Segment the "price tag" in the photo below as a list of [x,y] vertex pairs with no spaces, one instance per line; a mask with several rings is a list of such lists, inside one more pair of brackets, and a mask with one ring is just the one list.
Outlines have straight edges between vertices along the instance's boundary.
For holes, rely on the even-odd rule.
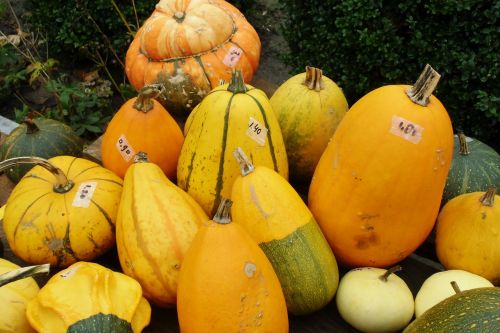
[[85,183],[81,183],[77,191],[73,200],[72,206],[76,207],[87,208],[89,207],[92,197],[97,186],[97,182],[83,182]]
[[252,117],[250,117],[247,131],[247,135],[257,142],[260,146],[264,146],[266,142],[267,132],[268,134],[268,129],[262,124]]
[[422,133],[424,129],[423,127],[408,120],[398,116],[393,116],[392,121],[392,125],[390,131],[393,134],[413,143],[418,144],[422,138]]
[[135,154],[134,150],[128,142],[125,136],[125,135],[122,134],[118,139],[116,143],[116,147],[125,161],[130,161]]
[[238,62],[240,58],[244,51],[240,48],[232,46],[229,50],[225,57],[224,56],[223,62],[226,66],[230,67],[234,67]]

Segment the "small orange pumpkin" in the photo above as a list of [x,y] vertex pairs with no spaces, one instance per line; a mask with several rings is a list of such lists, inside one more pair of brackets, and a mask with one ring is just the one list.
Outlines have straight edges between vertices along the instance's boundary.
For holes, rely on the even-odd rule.
[[175,179],[177,167],[177,162],[184,139],[182,131],[176,121],[160,103],[154,100],[163,90],[159,85],[151,85],[143,88],[137,97],[127,101],[112,118],[104,134],[101,145],[102,157],[102,162],[105,167],[114,172],[123,179],[127,169],[133,162],[133,158],[137,152],[142,151],[147,153],[150,161],[158,165],[170,179]]

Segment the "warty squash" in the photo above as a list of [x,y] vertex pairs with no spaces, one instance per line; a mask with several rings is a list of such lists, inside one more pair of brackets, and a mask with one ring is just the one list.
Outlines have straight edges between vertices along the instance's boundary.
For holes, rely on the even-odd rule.
[[319,310],[331,301],[337,289],[339,279],[338,268],[333,253],[320,229],[311,213],[299,195],[285,179],[273,170],[264,166],[258,166],[254,167],[242,150],[238,149],[233,152],[240,164],[241,176],[236,179],[232,188],[231,200],[233,201],[232,214],[233,221],[243,226],[264,252],[271,263],[280,281],[287,304],[288,311],[296,315],[308,314]]
[[125,70],[130,83],[138,90],[147,84],[160,83],[166,87],[159,99],[172,112],[183,112],[187,114],[207,94],[219,84],[220,80],[229,81],[232,69],[240,69],[246,82],[250,82],[259,63],[261,45],[259,37],[254,29],[236,7],[225,1],[219,0],[160,0],[152,14],[137,32],[127,52],[125,62]]
[[201,224],[209,220],[201,207],[186,193],[170,181],[156,164],[149,162],[145,153],[139,152],[135,158],[135,162],[128,169],[124,180],[122,196],[117,217],[116,228],[117,247],[120,263],[124,273],[135,279],[141,284],[145,298],[160,306],[176,305],[178,275],[184,255]]
[[104,332],[123,333],[139,333],[149,324],[151,315],[151,308],[148,302],[142,295],[141,287],[137,281],[121,273],[115,272],[101,265],[82,261],[74,264],[52,276],[48,282],[42,287],[36,297],[29,302],[26,311],[30,325],[39,333],[70,333],[75,332],[98,333]]
[[279,333],[288,332],[288,319],[286,305],[280,283],[268,259],[256,243],[240,225],[231,222],[230,211],[231,201],[223,198],[213,220],[207,222],[200,228],[184,258],[179,278],[177,309],[181,333],[239,332],[254,333],[268,332]]
[[450,119],[443,104],[432,94],[440,75],[427,65],[414,86],[402,85],[386,85],[370,92],[355,103],[346,114],[324,152],[316,168],[309,190],[308,205],[330,244],[337,260],[347,266],[356,267],[364,266],[381,267],[391,266],[407,257],[427,238],[433,227],[439,211],[441,199],[453,151],[453,133]]
[[79,260],[93,260],[115,245],[115,222],[122,189],[122,180],[112,172],[89,160],[70,156],[58,156],[48,160],[34,157],[22,157],[10,159],[0,162],[0,170],[22,163],[36,164],[13,189],[6,203],[3,224],[3,228],[10,247],[15,254],[26,262],[34,264],[49,263],[54,266],[65,267]]
[[209,216],[213,216],[218,206],[221,196],[230,197],[233,183],[240,173],[238,163],[232,156],[233,150],[240,146],[252,158],[253,164],[267,166],[281,174],[284,178],[288,178],[288,168],[286,152],[280,128],[267,97],[264,92],[244,83],[241,71],[235,71],[230,84],[220,85],[204,98],[190,121],[190,126],[183,144],[178,162],[177,177],[178,185],[194,198],[202,207]]

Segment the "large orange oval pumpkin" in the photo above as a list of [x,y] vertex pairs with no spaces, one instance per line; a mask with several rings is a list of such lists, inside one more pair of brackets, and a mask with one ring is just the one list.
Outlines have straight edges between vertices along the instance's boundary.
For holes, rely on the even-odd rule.
[[412,253],[426,238],[432,229],[437,216],[453,150],[453,134],[450,119],[444,107],[438,99],[431,95],[439,75],[429,67],[413,87],[402,85],[388,85],[370,92],[353,105],[340,124],[317,165],[310,188],[309,197],[309,207],[317,220],[339,261],[348,266],[372,266],[383,267],[397,263]]
[[221,80],[229,82],[233,68],[240,69],[243,73],[246,82],[250,81],[259,64],[261,42],[255,30],[238,10],[226,1],[218,0],[160,0],[152,14],[138,31],[127,52],[126,59],[126,74],[131,84],[138,90],[146,84],[161,83],[167,87],[160,101],[172,112],[192,109],[209,92],[219,84]]

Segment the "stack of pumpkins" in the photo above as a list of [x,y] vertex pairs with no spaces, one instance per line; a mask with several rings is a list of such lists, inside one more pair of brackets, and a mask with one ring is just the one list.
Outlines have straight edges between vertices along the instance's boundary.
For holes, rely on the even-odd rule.
[[[150,301],[160,307],[176,306],[181,332],[288,332],[288,314],[304,315],[319,311],[335,298],[341,317],[362,332],[394,332],[406,327],[415,314],[419,318],[405,329],[409,332],[424,332],[429,327],[449,330],[474,324],[493,331],[498,327],[497,313],[500,291],[492,285],[500,283],[500,224],[499,199],[491,185],[500,186],[499,156],[494,150],[460,133],[454,147],[452,126],[444,106],[432,95],[440,76],[428,65],[414,85],[386,85],[366,94],[349,109],[341,89],[319,69],[311,67],[282,84],[269,100],[265,92],[248,84],[258,64],[260,49],[259,37],[237,9],[222,0],[179,1],[162,0],[136,36],[127,54],[127,76],[140,93],[121,107],[110,122],[102,140],[102,165],[77,156],[82,149],[78,139],[64,134],[67,128],[50,124],[45,130],[41,120],[28,121],[12,134],[0,150],[0,168],[19,181],[6,203],[3,226],[11,250],[25,262],[61,268],[40,291],[32,279],[9,283],[9,297],[20,305],[4,325],[14,332],[43,332],[90,331],[90,327],[106,327],[115,332],[141,332],[151,319]],[[415,301],[404,281],[394,274],[400,267],[390,268],[410,255],[426,240],[436,224],[436,253],[448,272],[425,282]],[[122,274],[92,262],[116,244]],[[42,133],[46,139],[72,148],[59,148],[47,156],[38,153]],[[289,173],[293,183],[310,185],[306,205],[298,192],[288,181]],[[187,116],[184,131],[168,111]],[[486,287],[453,295],[449,282],[455,281],[461,290]],[[3,260],[0,273],[13,271],[16,266]],[[337,262],[352,269],[340,279]],[[461,311],[465,297],[475,312]],[[19,164],[37,164],[33,169],[20,171]],[[22,157],[34,153],[42,157]]]

